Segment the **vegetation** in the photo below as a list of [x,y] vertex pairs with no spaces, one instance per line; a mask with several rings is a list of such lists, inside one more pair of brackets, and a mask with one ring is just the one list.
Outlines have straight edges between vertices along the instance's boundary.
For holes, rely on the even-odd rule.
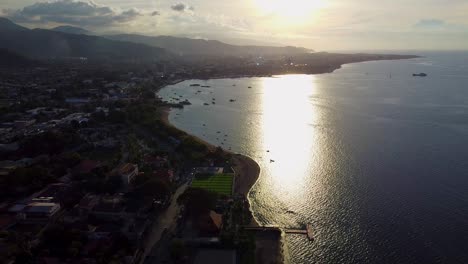
[[46,168],[39,166],[33,166],[35,167],[23,168],[19,168],[15,170],[11,173],[7,175],[0,178],[0,199],[9,198],[18,196],[36,191],[48,184],[53,182],[54,178],[50,175],[48,170]]
[[178,199],[178,203],[185,205],[187,212],[190,216],[195,217],[201,215],[210,211],[211,210],[215,209],[218,196],[216,193],[208,191],[203,189],[189,187]]

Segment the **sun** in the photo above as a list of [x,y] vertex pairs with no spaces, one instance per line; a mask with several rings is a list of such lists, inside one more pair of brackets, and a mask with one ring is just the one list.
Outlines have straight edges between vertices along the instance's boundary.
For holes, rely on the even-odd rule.
[[285,19],[297,21],[304,20],[318,12],[324,5],[324,0],[254,0],[262,13],[269,15],[273,15],[278,17],[284,20]]

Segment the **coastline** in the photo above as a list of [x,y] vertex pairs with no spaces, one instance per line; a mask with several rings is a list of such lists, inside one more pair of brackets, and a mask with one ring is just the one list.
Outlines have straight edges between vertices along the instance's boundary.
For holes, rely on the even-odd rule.
[[[250,201],[248,198],[249,193],[258,180],[260,175],[260,167],[258,163],[248,156],[231,152],[221,148],[224,152],[232,155],[232,166],[236,175],[236,179],[234,185],[234,193],[243,197],[248,204],[251,220],[250,227],[260,227],[251,233],[255,236],[256,252],[256,263],[284,263],[285,259],[285,253],[283,237],[284,234],[280,228],[273,230],[262,230],[260,225],[255,218],[253,214]],[[409,56],[406,58],[395,58],[373,59],[358,61],[353,61],[340,63],[324,71],[316,71],[304,73],[296,73],[290,72],[274,74],[241,74],[195,77],[174,81],[158,89],[163,89],[167,86],[189,80],[230,79],[245,78],[268,77],[273,77],[277,75],[300,74],[310,75],[332,73],[347,64],[386,60],[395,60],[419,58],[419,56]],[[160,120],[166,125],[174,128],[180,130],[170,123],[169,116],[171,110],[174,106],[162,106],[160,114]],[[194,135],[188,133],[184,131],[189,136],[208,147],[209,150],[214,150],[218,147]]]
[[[253,186],[257,181],[259,177],[260,173],[260,167],[256,161],[249,157],[241,154],[231,152],[224,149],[222,150],[227,153],[232,155],[232,166],[236,174],[236,179],[234,187],[234,193],[244,196],[247,200],[248,194]],[[171,109],[170,107],[163,107],[160,116],[161,120],[165,125],[170,126],[177,129],[174,125],[170,123],[169,116]],[[208,149],[215,150],[217,147],[200,138],[190,134],[187,134],[192,138],[208,147]],[[252,225],[258,226],[258,224],[252,216]]]
[[[247,204],[251,218],[249,227],[259,228],[261,226],[256,220],[253,214],[250,201],[248,198],[248,194],[259,178],[261,169],[258,163],[248,156],[227,151],[223,149],[223,151],[232,155],[232,167],[236,175],[234,185],[234,193],[244,198]],[[256,259],[255,263],[284,263],[284,251],[283,234],[280,229],[270,230],[262,230],[261,228],[256,230],[250,231],[255,238],[255,259]],[[161,107],[160,118],[164,124],[172,127],[178,129],[169,122],[169,115],[172,107]],[[200,138],[190,134],[187,134],[192,138],[205,145],[212,151],[217,147]]]

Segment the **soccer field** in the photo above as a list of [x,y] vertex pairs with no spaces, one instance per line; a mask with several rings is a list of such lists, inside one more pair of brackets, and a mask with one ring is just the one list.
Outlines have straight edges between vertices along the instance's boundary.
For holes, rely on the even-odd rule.
[[221,194],[228,195],[232,195],[233,175],[223,174],[217,174],[219,175],[203,176],[196,176],[192,183],[192,187],[205,189],[211,191]]

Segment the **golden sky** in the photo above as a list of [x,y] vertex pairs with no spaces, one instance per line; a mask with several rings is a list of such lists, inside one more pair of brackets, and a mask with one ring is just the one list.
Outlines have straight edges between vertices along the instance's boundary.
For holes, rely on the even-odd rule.
[[262,44],[267,43],[300,46],[320,50],[434,49],[468,49],[468,0],[357,0],[193,0],[189,1],[157,0],[56,0],[52,1],[30,0],[2,0],[0,4],[2,14],[21,24],[32,27],[49,27],[65,24],[81,27],[100,33],[141,33],[149,35],[171,35],[213,39],[217,39],[233,43],[247,43]]

